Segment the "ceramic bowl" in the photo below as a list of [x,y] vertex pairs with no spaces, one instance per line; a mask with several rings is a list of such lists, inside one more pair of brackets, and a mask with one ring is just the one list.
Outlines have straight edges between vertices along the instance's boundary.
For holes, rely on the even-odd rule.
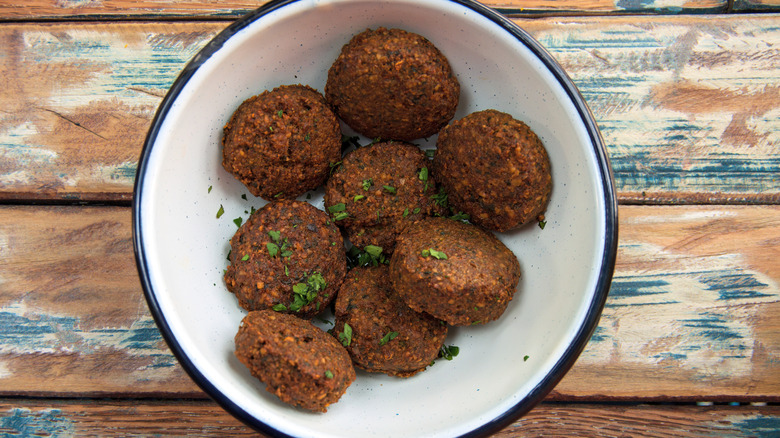
[[[133,229],[137,264],[149,307],[171,350],[196,383],[230,413],[263,433],[275,436],[370,437],[432,437],[481,436],[495,432],[525,414],[551,390],[572,365],[594,331],[609,288],[615,260],[617,236],[616,204],[610,168],[598,129],[581,95],[556,61],[526,32],[494,11],[468,0],[300,0],[272,2],[230,25],[201,50],[184,69],[164,99],[148,133],[139,164],[133,206]],[[305,83],[323,92],[328,69],[344,44],[356,33],[381,26],[396,27],[422,34],[446,55],[462,87],[456,120],[476,110],[495,108],[526,122],[543,140],[552,162],[553,190],[543,230],[535,223],[498,237],[517,254],[523,274],[514,299],[500,320],[481,326],[452,328],[445,344],[459,346],[459,355],[450,361],[440,359],[425,371],[406,379],[362,372],[340,400],[322,414],[309,413],[281,403],[233,357],[233,339],[244,313],[222,281],[231,236],[237,229],[233,220],[264,204],[221,168],[221,130],[242,100],[282,84]],[[322,209],[321,190],[302,197]],[[415,142],[424,148],[435,146],[436,136]]]

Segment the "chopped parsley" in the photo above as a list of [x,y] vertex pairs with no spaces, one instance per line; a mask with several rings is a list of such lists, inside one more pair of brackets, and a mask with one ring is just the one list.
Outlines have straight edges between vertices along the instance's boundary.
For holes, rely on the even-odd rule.
[[276,303],[272,308],[272,310],[279,312],[282,312],[287,310],[287,308],[284,304],[280,303]]
[[279,252],[279,247],[277,244],[270,242],[269,241],[266,245],[269,255],[272,258],[277,256]]
[[544,229],[546,225],[547,221],[545,220],[540,220],[538,223],[538,227],[539,225],[540,229]]
[[387,185],[383,185],[383,187],[388,193],[392,194],[396,194],[396,188],[395,188],[392,186]]
[[431,199],[438,205],[442,207],[447,208],[448,206],[448,197],[446,192],[442,187],[439,192],[439,193],[436,194],[431,196]]
[[237,225],[235,226],[240,227],[243,221],[243,218],[241,217],[239,217],[233,220],[233,222]]
[[347,261],[350,268],[361,266],[378,266],[381,264],[389,264],[389,258],[383,254],[383,248],[375,245],[366,245],[362,251],[355,246],[352,246],[347,252]]
[[459,354],[459,347],[452,345],[446,346],[448,345],[443,345],[440,349],[438,357],[443,358],[447,360],[451,360]]
[[343,331],[338,334],[338,338],[341,342],[343,346],[348,347],[351,345],[352,337],[352,328],[348,323],[344,323]]
[[326,370],[325,373],[325,377],[329,379],[330,379],[334,378],[334,374],[329,370]]
[[471,217],[467,214],[459,211],[458,213],[454,214],[448,218],[450,219],[458,221],[468,221]]
[[328,212],[332,213],[343,212],[346,210],[346,205],[343,203],[339,203],[328,207]]
[[334,215],[333,218],[336,221],[346,219],[348,216],[349,218],[349,213],[348,213],[344,211],[343,212],[339,212]]
[[247,254],[245,254],[241,259],[242,261],[246,261],[248,260],[250,256]]
[[284,113],[283,110],[278,110],[276,114],[277,114],[278,117],[283,117]]
[[213,186],[210,185],[208,188],[207,194],[208,192],[209,194],[212,190]]
[[418,176],[421,181],[427,181],[428,179],[428,168],[426,167],[424,167],[420,169]]
[[525,355],[523,358],[523,360],[524,362],[528,360],[530,356],[529,355]]
[[369,178],[370,179],[364,179],[362,182],[362,187],[364,191],[368,191],[373,184],[373,180]]
[[433,257],[440,260],[447,260],[448,258],[446,254],[444,252],[438,251],[432,248],[430,248],[421,251],[421,255],[424,257]]
[[380,347],[381,346],[386,345],[388,342],[397,337],[399,333],[394,331],[390,331],[392,332],[389,332],[385,335],[383,337],[379,342]]
[[353,197],[353,202],[356,202],[360,200],[365,198],[365,196],[363,195],[357,195]]
[[406,207],[403,213],[403,217],[407,217],[409,214],[409,209],[407,208]]
[[241,197],[242,199],[247,200],[248,200],[247,197],[247,195],[246,194],[242,194]]
[[274,242],[279,242],[281,235],[280,231],[269,230],[268,233],[271,238]]
[[343,161],[339,161],[334,163],[329,163],[330,171],[329,169],[329,174],[331,175],[341,166],[342,162]]
[[421,209],[419,208],[414,208],[412,212],[413,214],[417,214],[420,213]]
[[292,289],[294,294],[293,299],[293,303],[289,305],[289,310],[297,312],[302,308],[315,300],[319,292],[327,287],[327,283],[323,277],[318,271],[306,277],[305,282],[295,284]]
[[273,196],[275,198],[277,198],[281,196],[281,194],[282,196],[284,192],[282,191],[278,193]]
[[224,208],[222,204],[221,203],[218,212],[216,214],[216,218],[220,218],[224,213],[225,212]]
[[304,140],[308,142],[310,141],[311,137],[309,133],[306,133],[304,137]]

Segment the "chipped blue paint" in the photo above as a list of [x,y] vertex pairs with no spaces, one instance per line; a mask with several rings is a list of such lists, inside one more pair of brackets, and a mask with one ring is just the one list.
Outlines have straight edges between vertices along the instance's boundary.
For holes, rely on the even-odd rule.
[[[726,344],[733,340],[740,340],[744,338],[743,334],[739,333],[730,326],[730,319],[724,315],[706,312],[698,318],[682,319],[682,326],[693,329],[692,331],[699,337],[722,344]],[[734,346],[737,350],[744,349],[744,345],[736,344]]]
[[135,357],[149,357],[152,363],[146,367],[159,368],[167,368],[175,366],[177,362],[175,358],[164,345],[163,339],[152,318],[147,315],[135,321],[128,327],[113,327],[82,329],[78,318],[65,316],[55,316],[37,313],[19,305],[11,305],[0,309],[0,353],[31,354],[46,352],[54,353],[61,352],[75,352],[83,354],[98,354],[103,349],[121,350]]
[[709,290],[713,290],[718,292],[720,300],[748,299],[753,298],[758,298],[771,296],[769,293],[761,292],[760,289],[769,290],[769,285],[760,281],[750,274],[742,273],[736,273],[727,275],[702,277],[701,281],[705,284],[709,286]]
[[774,416],[759,414],[753,417],[739,420],[732,420],[732,425],[737,427],[744,436],[748,436],[760,438],[776,438],[780,437],[780,416]]
[[72,421],[64,415],[60,409],[50,409],[34,412],[28,409],[20,408],[15,408],[4,412],[0,412],[0,431],[3,437],[28,438],[46,436],[74,436],[74,426]]
[[[607,146],[618,192],[727,193],[773,196],[780,194],[780,155],[763,151],[777,150],[780,123],[776,115],[779,105],[753,113],[741,106],[709,108],[705,103],[696,109],[684,110],[665,108],[666,101],[653,96],[656,87],[689,83],[719,93],[743,94],[743,90],[767,90],[767,84],[780,82],[780,70],[767,67],[773,55],[734,47],[734,41],[739,41],[750,47],[780,38],[780,31],[775,23],[765,20],[738,24],[726,30],[717,25],[694,28],[679,22],[639,22],[601,29],[574,21],[564,28],[547,29],[534,33],[538,40],[560,61],[578,87],[594,114]],[[743,120],[743,129],[756,135],[733,137],[724,141],[723,135],[735,120]],[[629,8],[650,8],[654,2],[634,1],[617,2],[618,6]],[[714,53],[724,53],[723,47],[731,47],[730,56],[719,57],[716,69],[706,63]],[[696,108],[694,102],[684,102],[688,108]],[[736,69],[744,73],[734,76],[730,72]]]

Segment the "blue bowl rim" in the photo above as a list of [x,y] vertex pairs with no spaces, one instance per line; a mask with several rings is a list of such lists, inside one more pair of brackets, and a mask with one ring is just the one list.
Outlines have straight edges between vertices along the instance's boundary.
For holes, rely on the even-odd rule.
[[[509,33],[528,48],[549,70],[570,98],[587,130],[599,168],[605,208],[605,240],[595,293],[587,311],[585,319],[570,345],[548,374],[527,396],[495,418],[464,434],[460,437],[483,437],[493,434],[514,422],[532,409],[551,391],[569,370],[584,349],[596,328],[607,297],[615,266],[618,238],[617,202],[612,171],[605,146],[596,122],[582,95],[563,69],[547,50],[533,37],[517,25],[493,9],[471,0],[445,0],[464,6],[489,19]],[[261,433],[274,437],[290,437],[257,419],[225,395],[202,374],[188,357],[175,337],[162,312],[152,287],[143,244],[143,231],[141,224],[142,187],[151,151],[166,117],[177,97],[197,70],[234,35],[268,13],[301,0],[273,0],[237,20],[219,33],[188,62],[172,85],[158,108],[143,145],[134,186],[132,208],[132,224],[134,253],[143,291],[152,315],[164,339],[176,358],[195,383],[224,409],[238,419]]]

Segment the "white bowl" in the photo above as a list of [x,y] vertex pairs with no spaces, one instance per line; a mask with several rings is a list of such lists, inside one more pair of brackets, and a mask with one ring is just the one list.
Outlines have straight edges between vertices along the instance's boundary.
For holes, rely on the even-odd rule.
[[[151,311],[170,348],[196,383],[227,410],[259,431],[275,436],[426,437],[478,436],[492,433],[516,420],[541,400],[571,367],[595,328],[611,282],[617,243],[617,210],[609,163],[595,122],[577,89],[552,57],[528,34],[492,10],[469,0],[303,0],[272,2],[227,27],[186,66],[163,101],[152,124],[139,162],[133,207],[134,239],[138,269]],[[451,361],[441,360],[424,372],[407,379],[362,372],[343,397],[324,414],[309,413],[281,403],[233,357],[233,339],[244,312],[222,282],[229,239],[237,229],[232,220],[265,203],[249,194],[245,188],[222,169],[220,140],[224,124],[243,99],[283,84],[303,83],[323,91],[328,69],[345,43],[356,33],[381,26],[402,28],[426,36],[445,54],[461,84],[461,95],[456,120],[476,110],[495,108],[526,122],[543,140],[552,162],[553,190],[544,230],[534,224],[499,236],[518,256],[523,273],[518,292],[503,317],[487,325],[452,329],[445,343],[460,347],[460,354]],[[309,201],[322,209],[321,191],[315,192]],[[434,147],[436,136],[417,143],[424,147]],[[221,205],[226,213],[219,220],[215,216]]]

